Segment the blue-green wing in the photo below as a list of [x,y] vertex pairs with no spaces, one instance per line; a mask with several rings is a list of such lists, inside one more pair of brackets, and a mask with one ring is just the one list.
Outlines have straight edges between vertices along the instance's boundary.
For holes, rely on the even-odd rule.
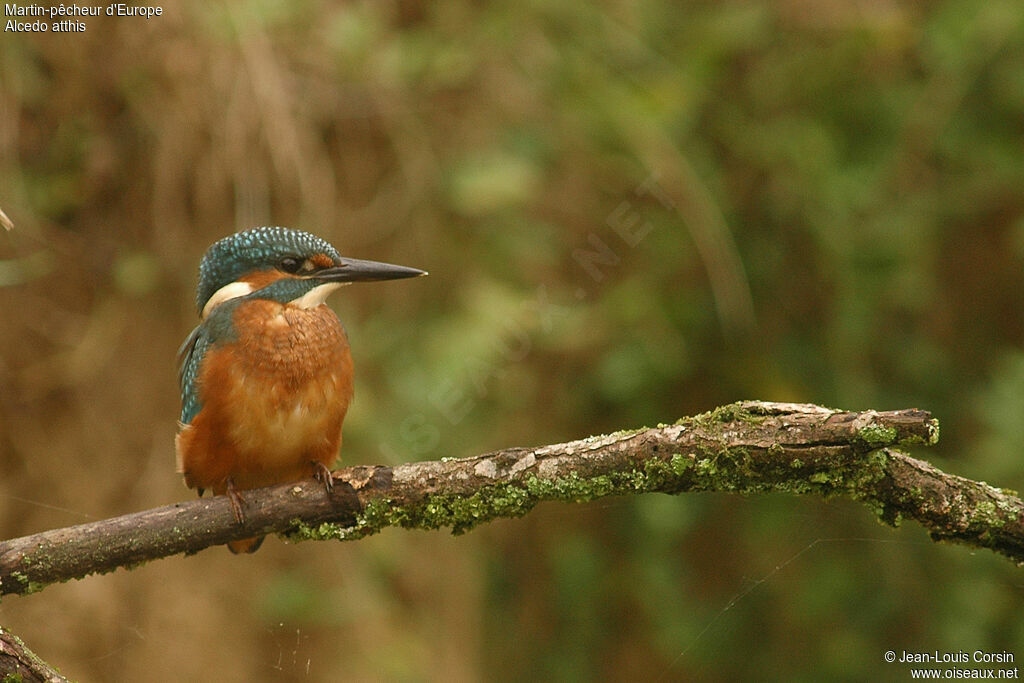
[[199,372],[202,361],[211,343],[206,326],[202,324],[193,329],[180,348],[178,353],[179,367],[179,381],[181,392],[182,409],[180,418],[181,424],[189,424],[202,407],[197,385]]
[[216,307],[201,324],[192,331],[181,346],[178,353],[179,367],[179,379],[182,401],[181,424],[189,424],[200,411],[203,405],[199,393],[198,380],[202,362],[209,349],[217,344],[234,342],[237,338],[233,325],[233,312],[249,297],[242,297],[224,303]]

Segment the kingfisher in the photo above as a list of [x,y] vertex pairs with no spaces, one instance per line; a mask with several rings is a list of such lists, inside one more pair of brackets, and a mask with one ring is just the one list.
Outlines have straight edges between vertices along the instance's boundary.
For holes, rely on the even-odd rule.
[[[177,468],[188,487],[197,489],[200,498],[208,488],[216,495],[228,494],[236,522],[244,522],[241,491],[315,476],[329,490],[333,487],[330,468],[337,459],[342,437],[342,424],[353,394],[353,364],[345,328],[325,302],[327,295],[352,282],[392,280],[427,275],[423,270],[385,263],[343,257],[330,243],[307,232],[280,227],[260,227],[233,234],[214,243],[201,259],[196,301],[201,320],[179,349],[179,378],[182,404],[178,434],[175,441]],[[232,553],[254,553],[265,538],[261,536],[227,543]]]

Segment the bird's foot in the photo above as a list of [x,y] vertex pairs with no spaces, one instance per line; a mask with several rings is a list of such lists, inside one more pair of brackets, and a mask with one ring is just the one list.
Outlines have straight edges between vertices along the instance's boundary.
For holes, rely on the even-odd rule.
[[319,461],[312,461],[314,469],[314,478],[323,483],[329,494],[334,489],[333,476],[331,470],[326,465]]
[[240,493],[235,487],[230,477],[226,480],[226,492],[229,498],[230,505],[236,521],[240,525],[244,524],[245,518],[242,506],[244,501]]

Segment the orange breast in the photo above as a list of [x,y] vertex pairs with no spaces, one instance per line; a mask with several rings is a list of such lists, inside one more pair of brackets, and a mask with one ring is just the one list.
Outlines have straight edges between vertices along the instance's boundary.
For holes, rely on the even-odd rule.
[[210,349],[203,361],[198,382],[203,409],[180,433],[176,442],[179,466],[189,487],[211,488],[215,493],[224,493],[228,476],[240,490],[300,479],[312,474],[314,461],[331,467],[336,459],[341,440],[342,423],[352,396],[352,361],[344,330],[334,313],[324,304],[308,310],[261,299],[240,305],[233,316],[238,338],[234,343]]

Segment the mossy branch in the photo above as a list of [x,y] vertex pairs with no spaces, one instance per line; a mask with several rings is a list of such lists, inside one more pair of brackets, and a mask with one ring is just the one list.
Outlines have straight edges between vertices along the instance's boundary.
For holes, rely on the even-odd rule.
[[25,646],[23,642],[16,636],[0,626],[0,677],[0,683],[67,683],[67,679]]
[[0,543],[0,594],[35,592],[54,582],[105,572],[178,553],[190,554],[230,540],[268,533],[283,533],[292,539],[357,539],[389,526],[426,529],[449,527],[457,534],[497,517],[521,517],[541,501],[583,502],[607,496],[654,492],[722,491],[747,494],[773,492],[852,497],[867,504],[882,521],[894,525],[907,516],[924,525],[935,540],[951,540],[1000,553],[1024,564],[1024,504],[1016,494],[942,472],[895,449],[906,446],[934,444],[938,438],[938,422],[922,410],[846,412],[810,405],[742,401],[671,425],[623,432],[537,448],[513,448],[468,458],[411,463],[395,467],[361,466],[338,470],[332,494],[313,480],[245,492],[245,523],[236,523],[226,496],[200,499],[97,522],[45,532]]

